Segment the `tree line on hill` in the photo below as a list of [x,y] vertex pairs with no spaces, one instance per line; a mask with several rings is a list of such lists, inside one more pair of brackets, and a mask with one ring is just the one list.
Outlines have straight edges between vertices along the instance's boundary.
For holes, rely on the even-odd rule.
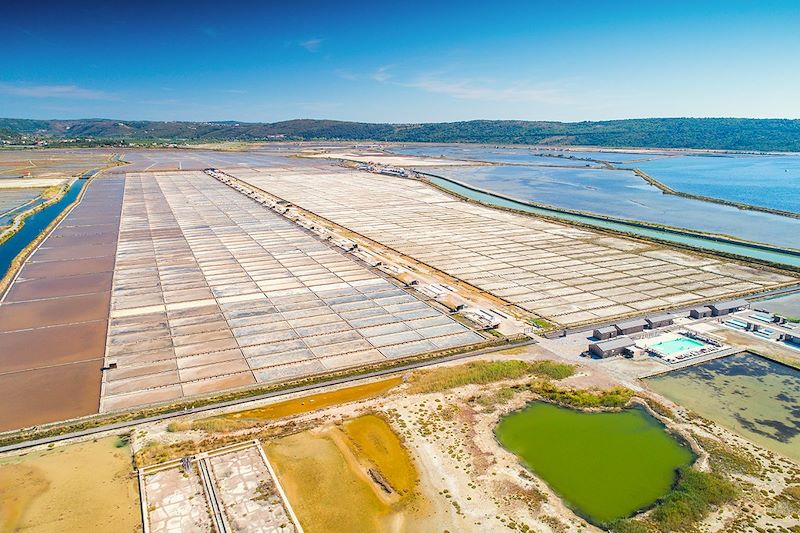
[[768,151],[800,151],[800,120],[780,119],[690,118],[658,118],[566,123],[562,122],[500,120],[477,120],[460,122],[392,124],[303,119],[272,123],[149,121],[127,121],[98,119],[52,120],[10,119],[0,118],[0,139],[15,141],[35,139],[56,141],[81,140],[188,142],[289,140],[294,141],[332,140],[355,141],[515,144],[580,145],[606,147],[633,147]]

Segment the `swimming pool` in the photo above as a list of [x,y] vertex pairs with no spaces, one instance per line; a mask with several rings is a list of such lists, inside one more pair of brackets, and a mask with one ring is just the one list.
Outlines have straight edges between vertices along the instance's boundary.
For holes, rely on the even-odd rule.
[[671,355],[690,350],[704,346],[704,344],[700,341],[684,337],[680,337],[673,339],[660,342],[652,345],[651,348],[662,354]]

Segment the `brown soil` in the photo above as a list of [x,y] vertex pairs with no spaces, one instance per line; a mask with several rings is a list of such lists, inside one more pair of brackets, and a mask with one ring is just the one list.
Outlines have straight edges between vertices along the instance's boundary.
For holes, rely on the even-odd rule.
[[100,440],[59,447],[52,450],[0,460],[0,531],[34,531],[43,533],[72,531],[91,532],[130,532],[141,531],[137,484],[133,473],[129,447],[116,448],[117,436]]

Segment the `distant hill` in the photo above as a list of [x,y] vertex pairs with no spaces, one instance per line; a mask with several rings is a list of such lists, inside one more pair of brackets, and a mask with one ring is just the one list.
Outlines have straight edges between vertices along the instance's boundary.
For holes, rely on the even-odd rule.
[[530,121],[485,120],[445,123],[387,124],[304,119],[272,123],[124,121],[101,119],[55,120],[0,119],[0,135],[9,138],[24,136],[46,139],[75,139],[186,142],[236,140],[333,140],[413,142],[458,142],[506,144],[584,145],[610,147],[644,147],[776,151],[800,151],[800,120],[777,119],[683,118],[638,119],[573,123]]

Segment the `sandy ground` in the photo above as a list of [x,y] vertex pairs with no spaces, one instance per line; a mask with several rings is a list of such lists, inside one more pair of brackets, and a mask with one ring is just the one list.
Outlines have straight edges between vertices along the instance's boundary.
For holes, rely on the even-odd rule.
[[18,178],[16,179],[6,179],[0,180],[0,189],[29,188],[44,187],[59,186],[66,182],[70,178]]
[[116,448],[117,436],[56,447],[52,450],[4,457],[0,461],[0,531],[30,531],[59,533],[69,531],[96,532],[130,532],[141,531],[137,484],[133,472],[129,446]]
[[[444,393],[410,394],[406,386],[395,388],[384,396],[331,407],[267,423],[270,431],[290,433],[272,442],[279,443],[298,438],[298,429],[310,429],[315,436],[314,445],[336,449],[333,439],[321,438],[325,432],[363,414],[378,413],[387,419],[408,450],[419,476],[418,489],[429,506],[420,512],[381,522],[384,531],[499,531],[527,526],[535,531],[549,532],[598,530],[569,509],[547,485],[524,468],[515,455],[500,447],[492,431],[503,414],[520,408],[535,397],[529,392],[518,392],[510,400],[486,407],[474,400],[512,382],[485,386],[467,386]],[[690,438],[694,436],[716,439],[752,455],[764,468],[760,474],[731,476],[745,495],[737,502],[713,513],[702,525],[702,531],[738,531],[750,528],[800,525],[800,520],[792,517],[780,495],[786,486],[800,478],[800,469],[791,461],[759,447],[651,393],[656,399],[674,409],[674,421],[666,419],[671,428]],[[595,361],[572,360],[579,365],[576,374],[561,383],[580,388],[619,385],[618,372],[608,372],[608,367]],[[153,424],[141,433],[136,445],[140,446],[149,441],[165,442],[221,436],[193,431],[166,433],[164,424]],[[491,358],[510,358],[531,360],[560,358],[536,345],[493,354]],[[287,490],[295,508],[308,498],[319,505],[318,494],[297,486]],[[243,438],[265,428],[261,426],[240,431]],[[362,475],[361,488],[371,483],[373,496],[376,489],[373,481]],[[704,459],[699,467],[708,468]]]
[[351,152],[345,151],[341,152],[336,151],[332,152],[327,152],[308,154],[304,154],[304,157],[320,159],[339,159],[358,162],[369,163],[373,163],[381,165],[396,166],[407,168],[412,167],[432,167],[474,165],[480,165],[480,162],[472,161],[461,161],[450,159],[444,159],[412,156],[392,155],[381,152]]

